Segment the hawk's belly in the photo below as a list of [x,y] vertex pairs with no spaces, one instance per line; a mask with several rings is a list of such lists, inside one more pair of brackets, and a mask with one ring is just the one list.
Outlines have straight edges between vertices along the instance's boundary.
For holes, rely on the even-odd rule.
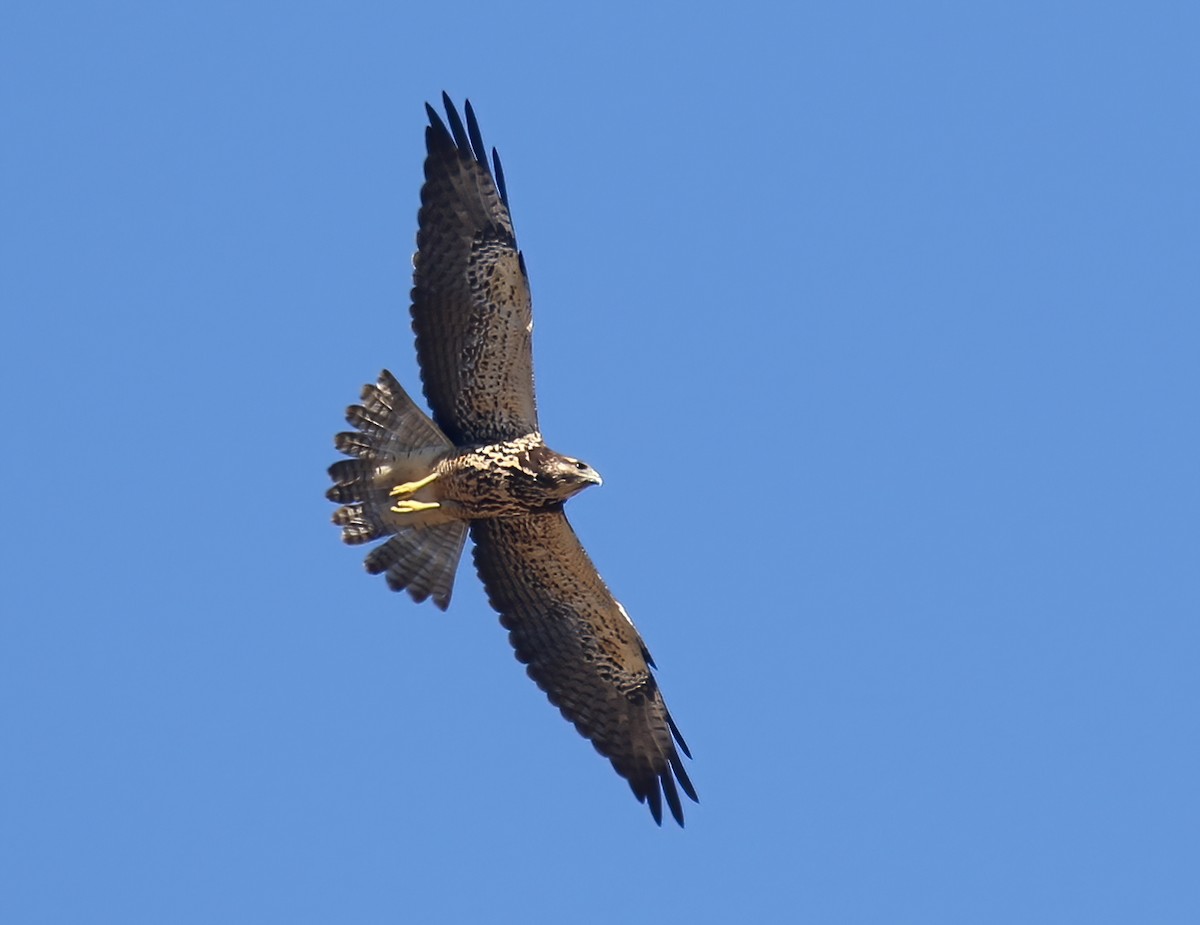
[[561,503],[561,498],[539,474],[529,455],[530,448],[542,446],[539,435],[517,440],[464,449],[444,460],[438,466],[437,497],[444,503],[448,502],[458,516],[468,519],[480,519],[519,515]]

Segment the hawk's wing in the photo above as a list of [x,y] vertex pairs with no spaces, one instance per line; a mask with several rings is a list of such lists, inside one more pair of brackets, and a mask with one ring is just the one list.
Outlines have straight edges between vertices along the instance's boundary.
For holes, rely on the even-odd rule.
[[638,801],[648,801],[655,820],[661,823],[663,795],[675,819],[683,825],[683,814],[675,781],[694,802],[698,800],[675,746],[691,757],[666,707],[650,668],[653,664],[638,632],[603,582],[561,510],[471,522],[475,562],[493,607],[500,613],[519,661],[562,713],[628,781]]
[[516,246],[500,162],[493,149],[494,174],[490,167],[471,104],[465,103],[466,127],[448,97],[443,94],[450,129],[427,104],[425,179],[421,194],[411,311],[424,390],[437,424],[456,445],[496,442],[523,436],[537,430],[531,355],[531,297],[523,260]]

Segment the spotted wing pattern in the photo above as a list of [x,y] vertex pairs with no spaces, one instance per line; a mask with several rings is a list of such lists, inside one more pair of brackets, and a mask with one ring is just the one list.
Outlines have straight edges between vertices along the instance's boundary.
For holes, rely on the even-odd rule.
[[683,812],[676,783],[694,801],[698,799],[675,746],[691,756],[668,711],[651,670],[653,662],[638,632],[606,586],[561,510],[473,522],[470,529],[475,543],[474,559],[491,602],[508,631],[518,659],[527,665],[528,674],[561,711],[629,783],[639,801],[648,802],[655,820],[661,824],[663,797],[675,819],[683,825]]
[[425,182],[422,188],[411,312],[424,388],[435,422],[457,446],[519,438],[538,429],[534,393],[531,346],[532,316],[531,297],[524,262],[516,245],[500,161],[493,149],[490,168],[472,106],[465,103],[466,126],[448,97],[443,95],[449,126],[427,105]]

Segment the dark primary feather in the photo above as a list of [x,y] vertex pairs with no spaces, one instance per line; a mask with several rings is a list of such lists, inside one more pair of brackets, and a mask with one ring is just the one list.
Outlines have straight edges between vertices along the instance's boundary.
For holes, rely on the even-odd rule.
[[474,153],[477,160],[478,158],[477,152],[472,152],[461,118],[447,93],[443,92],[442,100],[447,114],[454,141],[458,148],[465,153]]
[[661,823],[663,798],[676,821],[683,825],[683,812],[676,784],[694,801],[699,801],[675,745],[689,753],[671,717],[644,656],[645,645],[598,574],[561,510],[475,522],[471,525],[476,566],[492,605],[500,614],[518,659],[527,665],[527,672],[561,711],[629,783],[639,801],[648,802],[655,821]]
[[411,311],[424,390],[437,424],[457,446],[513,439],[538,430],[533,380],[531,340],[532,310],[528,279],[516,244],[505,191],[491,171],[475,115],[468,103],[465,125],[448,97],[444,99],[448,124],[428,105],[429,125],[426,131],[425,183],[422,188]]
[[[464,100],[464,107],[467,119],[467,127],[472,149],[478,162],[486,168],[487,164],[486,148],[483,143],[479,126],[472,106],[469,100]],[[449,97],[444,92],[443,97],[444,103],[452,107]]]
[[501,199],[507,208],[509,204],[505,179],[502,164],[497,150],[493,147],[492,152],[492,158],[494,169],[494,177]]

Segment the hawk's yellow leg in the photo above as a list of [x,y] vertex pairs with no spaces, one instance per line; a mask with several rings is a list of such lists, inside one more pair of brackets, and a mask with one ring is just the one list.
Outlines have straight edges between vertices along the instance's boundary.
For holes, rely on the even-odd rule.
[[434,472],[422,479],[415,482],[402,483],[393,487],[390,491],[390,496],[397,496],[410,495],[430,484],[438,478],[438,474]]
[[[392,488],[389,493],[390,497],[403,496],[410,496],[437,479],[438,475],[435,471],[424,478],[414,482],[403,483]],[[413,500],[401,500],[390,509],[396,513],[414,513],[422,511],[437,509],[440,505],[436,502],[421,502]]]
[[422,502],[410,500],[399,501],[390,511],[400,514],[417,512],[436,509],[440,507],[439,503],[435,502]]

